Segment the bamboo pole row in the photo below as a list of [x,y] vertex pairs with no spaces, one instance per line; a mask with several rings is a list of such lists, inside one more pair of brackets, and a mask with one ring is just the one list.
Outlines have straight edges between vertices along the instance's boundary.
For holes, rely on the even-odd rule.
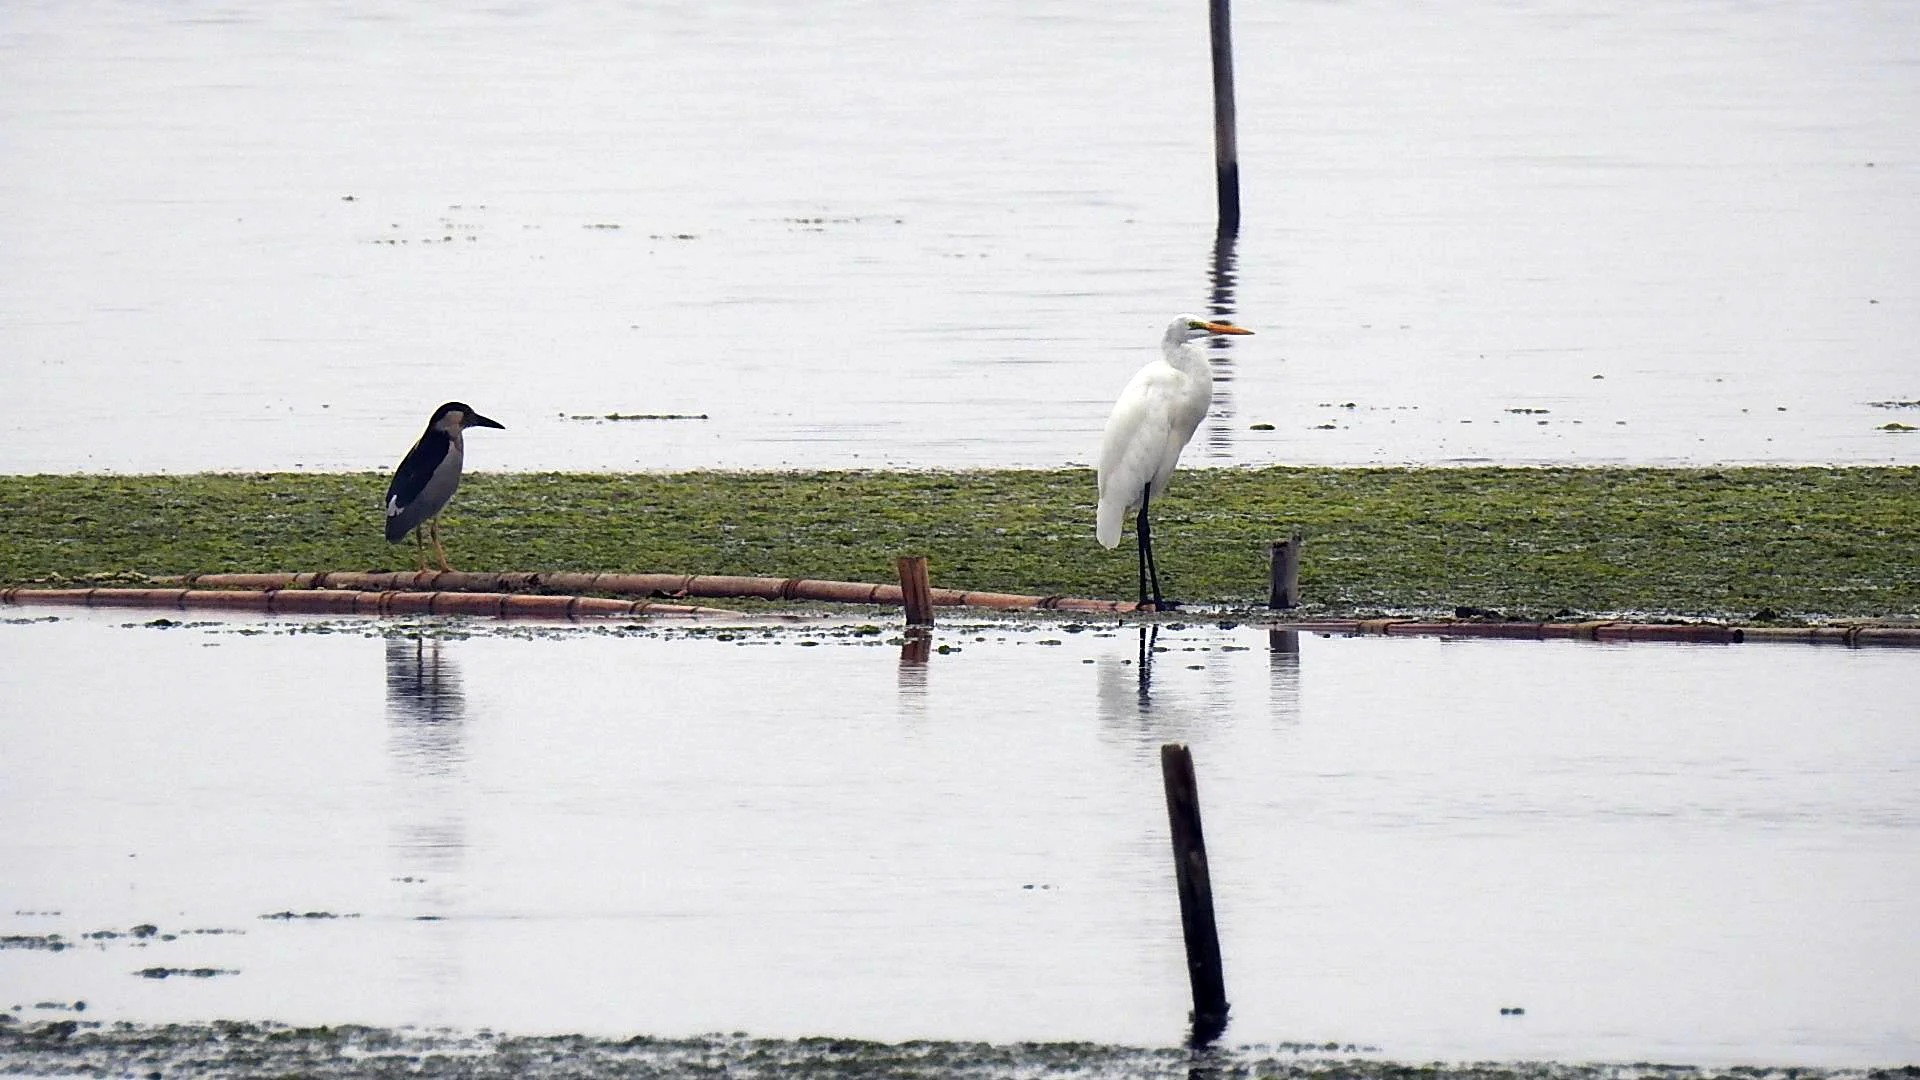
[[1606,620],[1554,623],[1394,619],[1365,620],[1314,620],[1273,624],[1278,628],[1336,634],[1477,637],[1534,640],[1557,639],[1700,643],[1779,642],[1866,645],[1920,646],[1920,628],[1863,625],[1795,627],[1745,627],[1714,623],[1661,624]]
[[578,596],[444,591],[382,591],[287,589],[106,588],[38,589],[16,587],[0,590],[0,603],[71,606],[161,608],[215,611],[244,611],[268,614],[303,614],[385,616],[418,614],[561,619],[655,615],[738,615],[731,610],[653,601]]
[[[271,590],[319,590],[326,589],[521,592],[595,593],[680,599],[694,597],[802,601],[902,606],[904,592],[899,584],[746,576],[557,572],[476,573],[451,571],[223,574],[211,573],[154,579],[161,583],[184,587]],[[1119,613],[1137,610],[1136,602],[931,588],[928,593],[935,606],[966,606],[1008,610],[1046,610],[1091,613]]]
[[[45,589],[13,586],[0,591],[0,604],[227,610],[279,614],[383,615],[433,614],[562,619],[656,615],[739,616],[738,611],[670,602],[561,594],[497,591],[500,585],[553,587],[591,578],[599,591],[620,591],[605,583],[631,587],[644,580],[693,584],[669,596],[740,597],[899,604],[899,585],[709,576],[592,574],[479,574],[428,571],[387,574],[209,574],[163,579],[171,587]],[[1568,639],[1599,641],[1703,643],[1772,642],[1920,647],[1920,626],[1742,627],[1716,623],[1663,624],[1605,620],[1574,622],[1493,622],[1432,619],[1275,621],[1275,628],[1328,634],[1475,637],[1533,640]],[[933,589],[934,603],[1095,613],[1124,613],[1137,609],[1135,603]],[[750,583],[748,592],[719,591],[729,582]],[[496,590],[470,592],[482,581],[493,583]],[[415,580],[437,588],[410,589]]]

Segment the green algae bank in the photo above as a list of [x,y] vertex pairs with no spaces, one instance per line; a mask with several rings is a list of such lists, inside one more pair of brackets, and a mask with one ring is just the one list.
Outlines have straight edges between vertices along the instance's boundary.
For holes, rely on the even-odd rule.
[[[1307,536],[1300,577],[1306,614],[1446,611],[1466,607],[1521,617],[1614,614],[1752,619],[1891,618],[1920,614],[1920,468],[1273,468],[1182,471],[1156,510],[1156,532],[1171,593],[1191,601],[1248,605],[1267,596],[1267,545],[1297,528]],[[1135,588],[1132,551],[1100,549],[1092,539],[1093,482],[1088,470],[1054,470],[472,474],[446,516],[444,533],[456,567],[477,570],[608,570],[892,581],[896,555],[928,554],[937,587],[1130,598]],[[413,568],[411,547],[385,545],[379,531],[380,473],[0,476],[0,584],[122,583],[148,576],[202,572]]]

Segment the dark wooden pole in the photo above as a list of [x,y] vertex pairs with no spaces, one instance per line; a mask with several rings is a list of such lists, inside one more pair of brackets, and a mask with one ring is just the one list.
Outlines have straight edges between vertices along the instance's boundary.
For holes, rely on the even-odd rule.
[[1303,538],[1299,532],[1295,532],[1289,539],[1270,545],[1270,584],[1269,607],[1273,609],[1291,609],[1299,604],[1299,588],[1298,583],[1299,563]]
[[930,627],[934,622],[934,613],[928,569],[928,559],[924,556],[903,556],[898,558],[897,565],[907,626]]
[[1229,0],[1210,0],[1210,17],[1216,160],[1216,177],[1219,211],[1218,230],[1227,233],[1236,232],[1240,222],[1240,206]]
[[1197,1044],[1209,1043],[1225,1029],[1229,1006],[1224,991],[1224,979],[1194,770],[1190,751],[1184,744],[1163,744],[1161,756],[1185,946],[1194,1008],[1191,1016],[1193,1041]]

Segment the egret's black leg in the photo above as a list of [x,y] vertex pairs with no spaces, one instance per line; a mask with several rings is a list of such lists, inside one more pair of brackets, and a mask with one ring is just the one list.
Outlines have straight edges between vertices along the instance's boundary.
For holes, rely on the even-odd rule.
[[1143,501],[1136,519],[1136,531],[1138,574],[1138,602],[1142,607],[1149,602],[1148,583],[1148,531],[1146,499],[1143,492]]
[[1178,607],[1177,602],[1165,601],[1157,574],[1157,564],[1152,550],[1149,517],[1150,485],[1143,489],[1142,500],[1137,522],[1142,567],[1141,602],[1146,603],[1147,585],[1151,584],[1152,600],[1155,611],[1165,611]]

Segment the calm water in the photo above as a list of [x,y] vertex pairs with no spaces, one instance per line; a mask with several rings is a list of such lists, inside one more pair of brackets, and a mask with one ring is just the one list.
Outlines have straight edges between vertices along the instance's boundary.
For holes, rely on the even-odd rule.
[[[1903,2],[1616,5],[1546,0],[1433,12],[1382,1],[1241,4],[1236,26],[1246,225],[1226,267],[1214,252],[1209,90],[1202,6],[1103,0],[942,5],[831,3],[401,5],[345,0],[273,3],[22,0],[0,10],[0,471],[390,468],[438,401],[462,397],[511,427],[475,443],[480,469],[1084,464],[1112,398],[1174,312],[1218,307],[1261,332],[1216,355],[1225,378],[1197,462],[1920,462],[1920,435],[1877,431],[1918,411],[1872,404],[1920,400],[1920,7]],[[613,413],[706,415],[707,419],[610,423],[568,418]]]
[[[42,1003],[86,1001],[85,1019],[238,1018],[653,1034],[708,1032],[1177,1043],[1187,1005],[1157,759],[1163,741],[1191,744],[1200,776],[1233,1012],[1230,1042],[1350,1040],[1403,1060],[1513,1058],[1856,1064],[1919,1060],[1920,738],[1908,702],[1920,656],[1905,651],[1304,638],[1202,626],[1161,630],[1143,680],[1135,630],[944,626],[923,665],[878,638],[822,627],[701,636],[511,630],[440,640],[396,624],[272,621],[147,628],[145,613],[96,612],[0,625],[0,935],[63,935],[73,950],[0,950],[0,1004],[34,1020],[69,1016]],[[176,940],[85,939],[146,923]],[[217,971],[155,980],[133,974],[153,967]]]

